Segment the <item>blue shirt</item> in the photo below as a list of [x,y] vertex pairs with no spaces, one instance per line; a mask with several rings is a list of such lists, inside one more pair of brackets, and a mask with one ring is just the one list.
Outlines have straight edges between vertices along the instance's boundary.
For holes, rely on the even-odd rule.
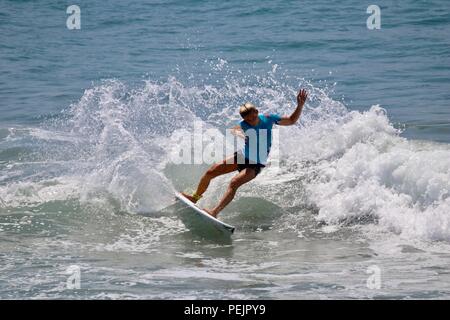
[[258,115],[260,121],[257,126],[252,126],[243,120],[239,123],[245,135],[245,145],[243,149],[243,153],[246,159],[248,159],[250,163],[266,164],[272,142],[272,128],[274,123],[277,124],[280,119],[281,121],[281,116],[277,114],[266,114],[262,115]]

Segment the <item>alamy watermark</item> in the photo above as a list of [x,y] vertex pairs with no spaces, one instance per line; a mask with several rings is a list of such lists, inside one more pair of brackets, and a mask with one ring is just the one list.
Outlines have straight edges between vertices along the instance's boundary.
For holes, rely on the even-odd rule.
[[369,5],[366,11],[369,14],[371,14],[368,18],[366,22],[367,28],[370,30],[381,29],[381,10],[379,6],[377,5]]
[[381,278],[381,270],[379,266],[375,265],[372,265],[367,268],[366,272],[367,274],[371,274],[368,278],[366,282],[367,288],[373,290],[377,289],[381,289],[381,283],[382,285]]
[[80,289],[81,287],[81,270],[79,266],[75,265],[70,265],[66,270],[66,274],[70,275],[69,276],[66,281],[66,288],[70,290],[76,289]]
[[66,13],[71,15],[66,19],[66,25],[69,30],[77,30],[81,29],[81,10],[79,6],[77,5],[72,5],[68,7],[67,6]]
[[239,155],[236,160],[238,164],[242,164],[249,160],[251,164],[253,162],[265,163],[269,161],[271,167],[278,168],[280,163],[279,159],[280,155],[279,144],[279,129],[275,128],[270,130],[266,129],[260,129],[257,131],[251,128],[238,134],[231,129],[227,129],[224,135],[220,130],[213,128],[203,129],[203,123],[200,121],[195,121],[193,125],[193,133],[181,131],[172,138],[176,141],[169,156],[169,161],[175,164],[213,164],[227,159],[227,163],[234,163],[235,159],[231,155],[237,150]]

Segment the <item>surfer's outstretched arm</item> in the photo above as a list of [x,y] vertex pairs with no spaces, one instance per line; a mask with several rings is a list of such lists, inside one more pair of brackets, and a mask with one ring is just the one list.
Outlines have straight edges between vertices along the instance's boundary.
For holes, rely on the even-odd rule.
[[278,122],[279,125],[283,125],[286,126],[295,124],[298,120],[302,111],[303,107],[308,95],[305,89],[301,89],[303,90],[300,90],[297,96],[297,106],[294,112],[289,116],[283,116]]

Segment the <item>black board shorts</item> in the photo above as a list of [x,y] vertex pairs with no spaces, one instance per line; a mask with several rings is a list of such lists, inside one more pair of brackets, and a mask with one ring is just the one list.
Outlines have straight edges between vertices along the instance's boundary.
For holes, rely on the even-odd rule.
[[250,163],[250,159],[244,158],[243,154],[238,151],[234,153],[234,163],[238,163],[238,170],[239,172],[247,168],[250,168],[255,170],[255,176],[257,176],[261,171],[261,169],[265,167],[265,165],[258,163]]

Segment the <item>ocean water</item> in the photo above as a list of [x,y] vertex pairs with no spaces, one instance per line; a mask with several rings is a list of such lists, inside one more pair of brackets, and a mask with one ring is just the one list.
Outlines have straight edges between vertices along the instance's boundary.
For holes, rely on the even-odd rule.
[[[0,299],[37,299],[439,299],[450,299],[450,4],[446,1],[317,1],[107,1],[4,1],[0,1]],[[238,120],[237,108],[243,101],[252,101],[263,111],[287,114],[293,110],[296,92],[300,87],[308,89],[309,97],[298,125],[280,128],[279,166],[270,165],[254,180],[240,189],[235,199],[218,217],[238,227],[231,238],[220,237],[183,219],[186,214],[174,200],[173,191],[194,188],[208,164],[175,164],[170,156],[180,149],[180,138],[194,134],[193,122],[223,132]],[[214,180],[199,205],[212,206],[221,197],[232,173]],[[81,30],[68,30],[66,8],[75,3],[81,8]],[[366,25],[368,5],[377,4],[381,10],[381,30],[369,30]]]

